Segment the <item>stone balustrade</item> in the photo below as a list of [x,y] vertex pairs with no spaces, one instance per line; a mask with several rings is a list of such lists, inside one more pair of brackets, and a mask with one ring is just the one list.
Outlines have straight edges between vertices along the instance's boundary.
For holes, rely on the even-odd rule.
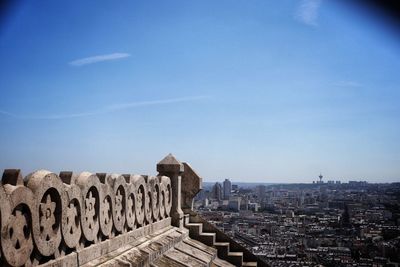
[[173,199],[173,191],[171,178],[161,174],[158,176],[126,175],[84,172],[76,175],[71,172],[62,172],[58,175],[45,170],[36,171],[23,178],[19,170],[5,170],[2,177],[2,182],[0,186],[1,266],[31,266],[45,264],[50,261],[66,257],[72,253],[86,249],[127,234],[168,219],[171,225]]
[[70,172],[62,172],[58,175],[49,171],[41,170],[32,173],[23,178],[19,169],[8,169],[4,171],[0,185],[0,266],[83,267],[100,266],[104,267],[117,266],[267,266],[250,252],[200,217],[193,209],[193,198],[202,188],[202,179],[189,164],[178,161],[173,155],[169,154],[157,164],[158,176],[97,173],[84,172],[77,174]]

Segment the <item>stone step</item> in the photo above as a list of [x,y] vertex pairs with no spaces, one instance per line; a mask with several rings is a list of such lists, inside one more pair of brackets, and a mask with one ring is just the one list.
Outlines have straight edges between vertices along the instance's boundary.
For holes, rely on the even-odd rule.
[[189,228],[189,235],[191,238],[198,239],[195,237],[197,237],[202,233],[202,229],[203,225],[200,223],[188,223],[187,222],[186,227]]
[[190,224],[190,214],[184,214],[184,225],[188,224],[189,222]]
[[230,242],[218,242],[217,239],[216,233],[203,232],[203,224],[201,223],[190,222],[190,215],[186,213],[185,218],[185,226],[189,229],[190,237],[199,241],[209,246],[211,246],[217,249],[217,256],[221,259],[225,260],[236,266],[257,267],[257,262],[247,261],[249,262],[244,262],[243,252],[230,252]]
[[228,255],[226,259],[229,262],[235,265],[236,266],[241,267],[243,264],[243,253],[241,252],[228,252]]
[[243,265],[241,266],[246,267],[257,267],[257,262],[243,262]]
[[229,242],[215,242],[214,245],[218,252],[218,257],[221,258],[226,258],[229,252],[230,245]]
[[217,256],[217,250],[216,248],[207,246],[203,243],[199,241],[193,239],[187,238],[183,240],[183,242],[188,244],[192,246],[200,249],[204,251],[210,255],[214,258],[218,257]]
[[[192,266],[205,267],[208,265],[207,264],[185,253],[182,253],[174,248],[172,248],[164,253],[163,256],[169,259],[177,262],[185,266]],[[141,265],[144,266],[146,265]]]
[[202,233],[198,236],[197,240],[198,240],[203,243],[207,245],[212,247],[216,241],[216,234],[214,233]]
[[208,264],[209,264],[213,261],[215,257],[202,250],[192,246],[183,242],[179,243],[175,246],[175,249],[188,255],[199,260]]
[[172,266],[179,267],[186,267],[185,265],[177,262],[166,257],[162,256],[161,256],[151,263],[150,267],[168,267]]
[[221,258],[217,258],[211,263],[211,267],[235,267],[235,265],[233,265],[225,261],[220,259]]

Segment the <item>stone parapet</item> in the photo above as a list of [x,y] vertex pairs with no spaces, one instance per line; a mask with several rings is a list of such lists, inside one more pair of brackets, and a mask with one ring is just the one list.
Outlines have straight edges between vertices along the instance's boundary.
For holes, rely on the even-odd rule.
[[58,175],[45,170],[36,171],[23,178],[19,170],[4,170],[0,189],[1,237],[1,266],[30,266],[61,262],[63,266],[76,266],[116,249],[143,234],[149,234],[153,229],[171,226],[172,191],[171,180],[168,176],[158,176],[126,175],[84,172],[76,175],[71,172],[62,172]]
[[80,266],[150,266],[157,267],[182,266],[186,267],[201,266],[231,267],[236,266],[265,266],[253,255],[202,219],[192,209],[193,198],[201,189],[203,179],[186,163],[182,163],[170,154],[157,164],[158,176],[97,173],[84,172],[77,174],[70,172],[53,173],[45,170],[37,171],[23,177],[19,169],[9,169],[4,171],[0,185],[0,266],[63,266],[67,267]]

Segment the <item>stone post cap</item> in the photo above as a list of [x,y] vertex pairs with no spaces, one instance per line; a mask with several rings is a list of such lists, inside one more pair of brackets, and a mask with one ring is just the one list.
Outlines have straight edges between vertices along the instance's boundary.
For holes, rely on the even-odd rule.
[[69,185],[73,183],[74,178],[73,176],[73,172],[71,171],[61,171],[59,175],[59,176],[63,182],[64,183]]
[[179,161],[170,153],[171,154],[169,154],[157,164],[157,171],[161,173],[179,173],[183,172],[184,168],[184,165]]
[[3,185],[6,184],[14,185],[15,186],[19,185],[23,185],[23,180],[22,175],[20,169],[5,169],[3,173],[1,181]]

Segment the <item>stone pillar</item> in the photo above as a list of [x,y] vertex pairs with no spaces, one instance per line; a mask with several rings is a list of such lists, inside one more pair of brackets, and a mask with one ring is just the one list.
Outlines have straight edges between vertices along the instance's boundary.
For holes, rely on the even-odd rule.
[[171,180],[172,194],[172,206],[171,211],[172,225],[177,226],[175,227],[183,228],[183,212],[181,208],[181,175],[184,169],[184,165],[175,158],[172,154],[169,154],[157,164],[157,170],[159,173],[159,175],[169,176]]
[[185,214],[190,213],[193,209],[193,204],[194,198],[202,188],[202,178],[193,170],[189,164],[184,162],[183,164],[184,166],[184,172],[182,175],[182,209]]

